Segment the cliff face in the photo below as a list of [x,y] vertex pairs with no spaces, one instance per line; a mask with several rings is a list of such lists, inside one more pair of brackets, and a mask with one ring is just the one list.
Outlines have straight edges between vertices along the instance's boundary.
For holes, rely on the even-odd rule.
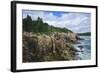
[[27,32],[23,32],[23,62],[38,62],[51,61],[55,61],[70,60],[74,60],[75,56],[75,47],[74,49],[73,45],[76,41],[77,43],[78,37],[75,33],[68,32],[70,33],[56,33],[58,32],[53,33],[50,35],[42,34],[38,34],[30,32],[31,33]]

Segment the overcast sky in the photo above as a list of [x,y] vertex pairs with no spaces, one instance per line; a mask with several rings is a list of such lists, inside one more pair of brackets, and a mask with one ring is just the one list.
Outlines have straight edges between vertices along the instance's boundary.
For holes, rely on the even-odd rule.
[[60,12],[46,11],[41,11],[27,10],[23,10],[23,18],[26,18],[28,14],[29,15],[32,17],[32,20],[37,20],[37,17],[41,17],[42,18],[45,23],[46,21],[49,25],[53,25],[54,26],[63,28],[64,27],[69,29],[72,30],[72,31],[77,33],[78,32],[79,33],[88,32],[92,31],[90,30],[91,22],[91,14],[89,13],[85,13],[71,12]]

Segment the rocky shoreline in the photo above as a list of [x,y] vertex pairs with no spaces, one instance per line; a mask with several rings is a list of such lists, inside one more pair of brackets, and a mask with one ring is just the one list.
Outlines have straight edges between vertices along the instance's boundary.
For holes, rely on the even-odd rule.
[[80,43],[77,41],[81,39],[82,38],[78,37],[78,35],[72,32],[67,33],[59,32],[54,32],[48,35],[47,34],[43,34],[30,32],[23,32],[23,41],[22,39],[23,45],[22,44],[23,48],[23,60],[21,60],[25,63],[26,62],[37,62],[52,61],[62,61],[67,60],[67,61],[71,60],[75,60],[75,52],[77,51],[73,45],[73,44],[78,43]]

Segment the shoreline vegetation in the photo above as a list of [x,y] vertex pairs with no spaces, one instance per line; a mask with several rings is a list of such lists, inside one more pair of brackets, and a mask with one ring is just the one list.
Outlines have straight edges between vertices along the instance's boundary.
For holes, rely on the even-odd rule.
[[80,36],[91,36],[91,32],[86,32],[84,33],[76,33]]
[[66,28],[62,28],[51,26],[47,23],[43,22],[42,18],[38,17],[37,20],[32,20],[30,16],[28,14],[27,17],[23,19],[23,32],[22,36],[23,40],[22,39],[23,45],[22,43],[23,53],[23,58],[22,60],[24,63],[29,62],[38,62],[53,61],[62,61],[67,60],[65,61],[75,60],[75,55],[77,51],[74,46],[74,44],[81,43],[77,41],[82,39],[78,36],[79,35]]

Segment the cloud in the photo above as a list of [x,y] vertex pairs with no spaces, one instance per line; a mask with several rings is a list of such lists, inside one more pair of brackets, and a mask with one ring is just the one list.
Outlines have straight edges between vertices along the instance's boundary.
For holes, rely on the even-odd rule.
[[23,10],[23,18],[24,18],[28,15],[30,15],[34,21],[35,19],[36,21],[37,17],[41,17],[42,18],[44,22],[46,22],[50,25],[52,25],[56,27],[59,27],[64,28],[64,27],[69,29],[75,32],[90,32],[91,20],[91,14],[89,13],[85,13],[71,12],[58,12],[44,11],[37,11]]

